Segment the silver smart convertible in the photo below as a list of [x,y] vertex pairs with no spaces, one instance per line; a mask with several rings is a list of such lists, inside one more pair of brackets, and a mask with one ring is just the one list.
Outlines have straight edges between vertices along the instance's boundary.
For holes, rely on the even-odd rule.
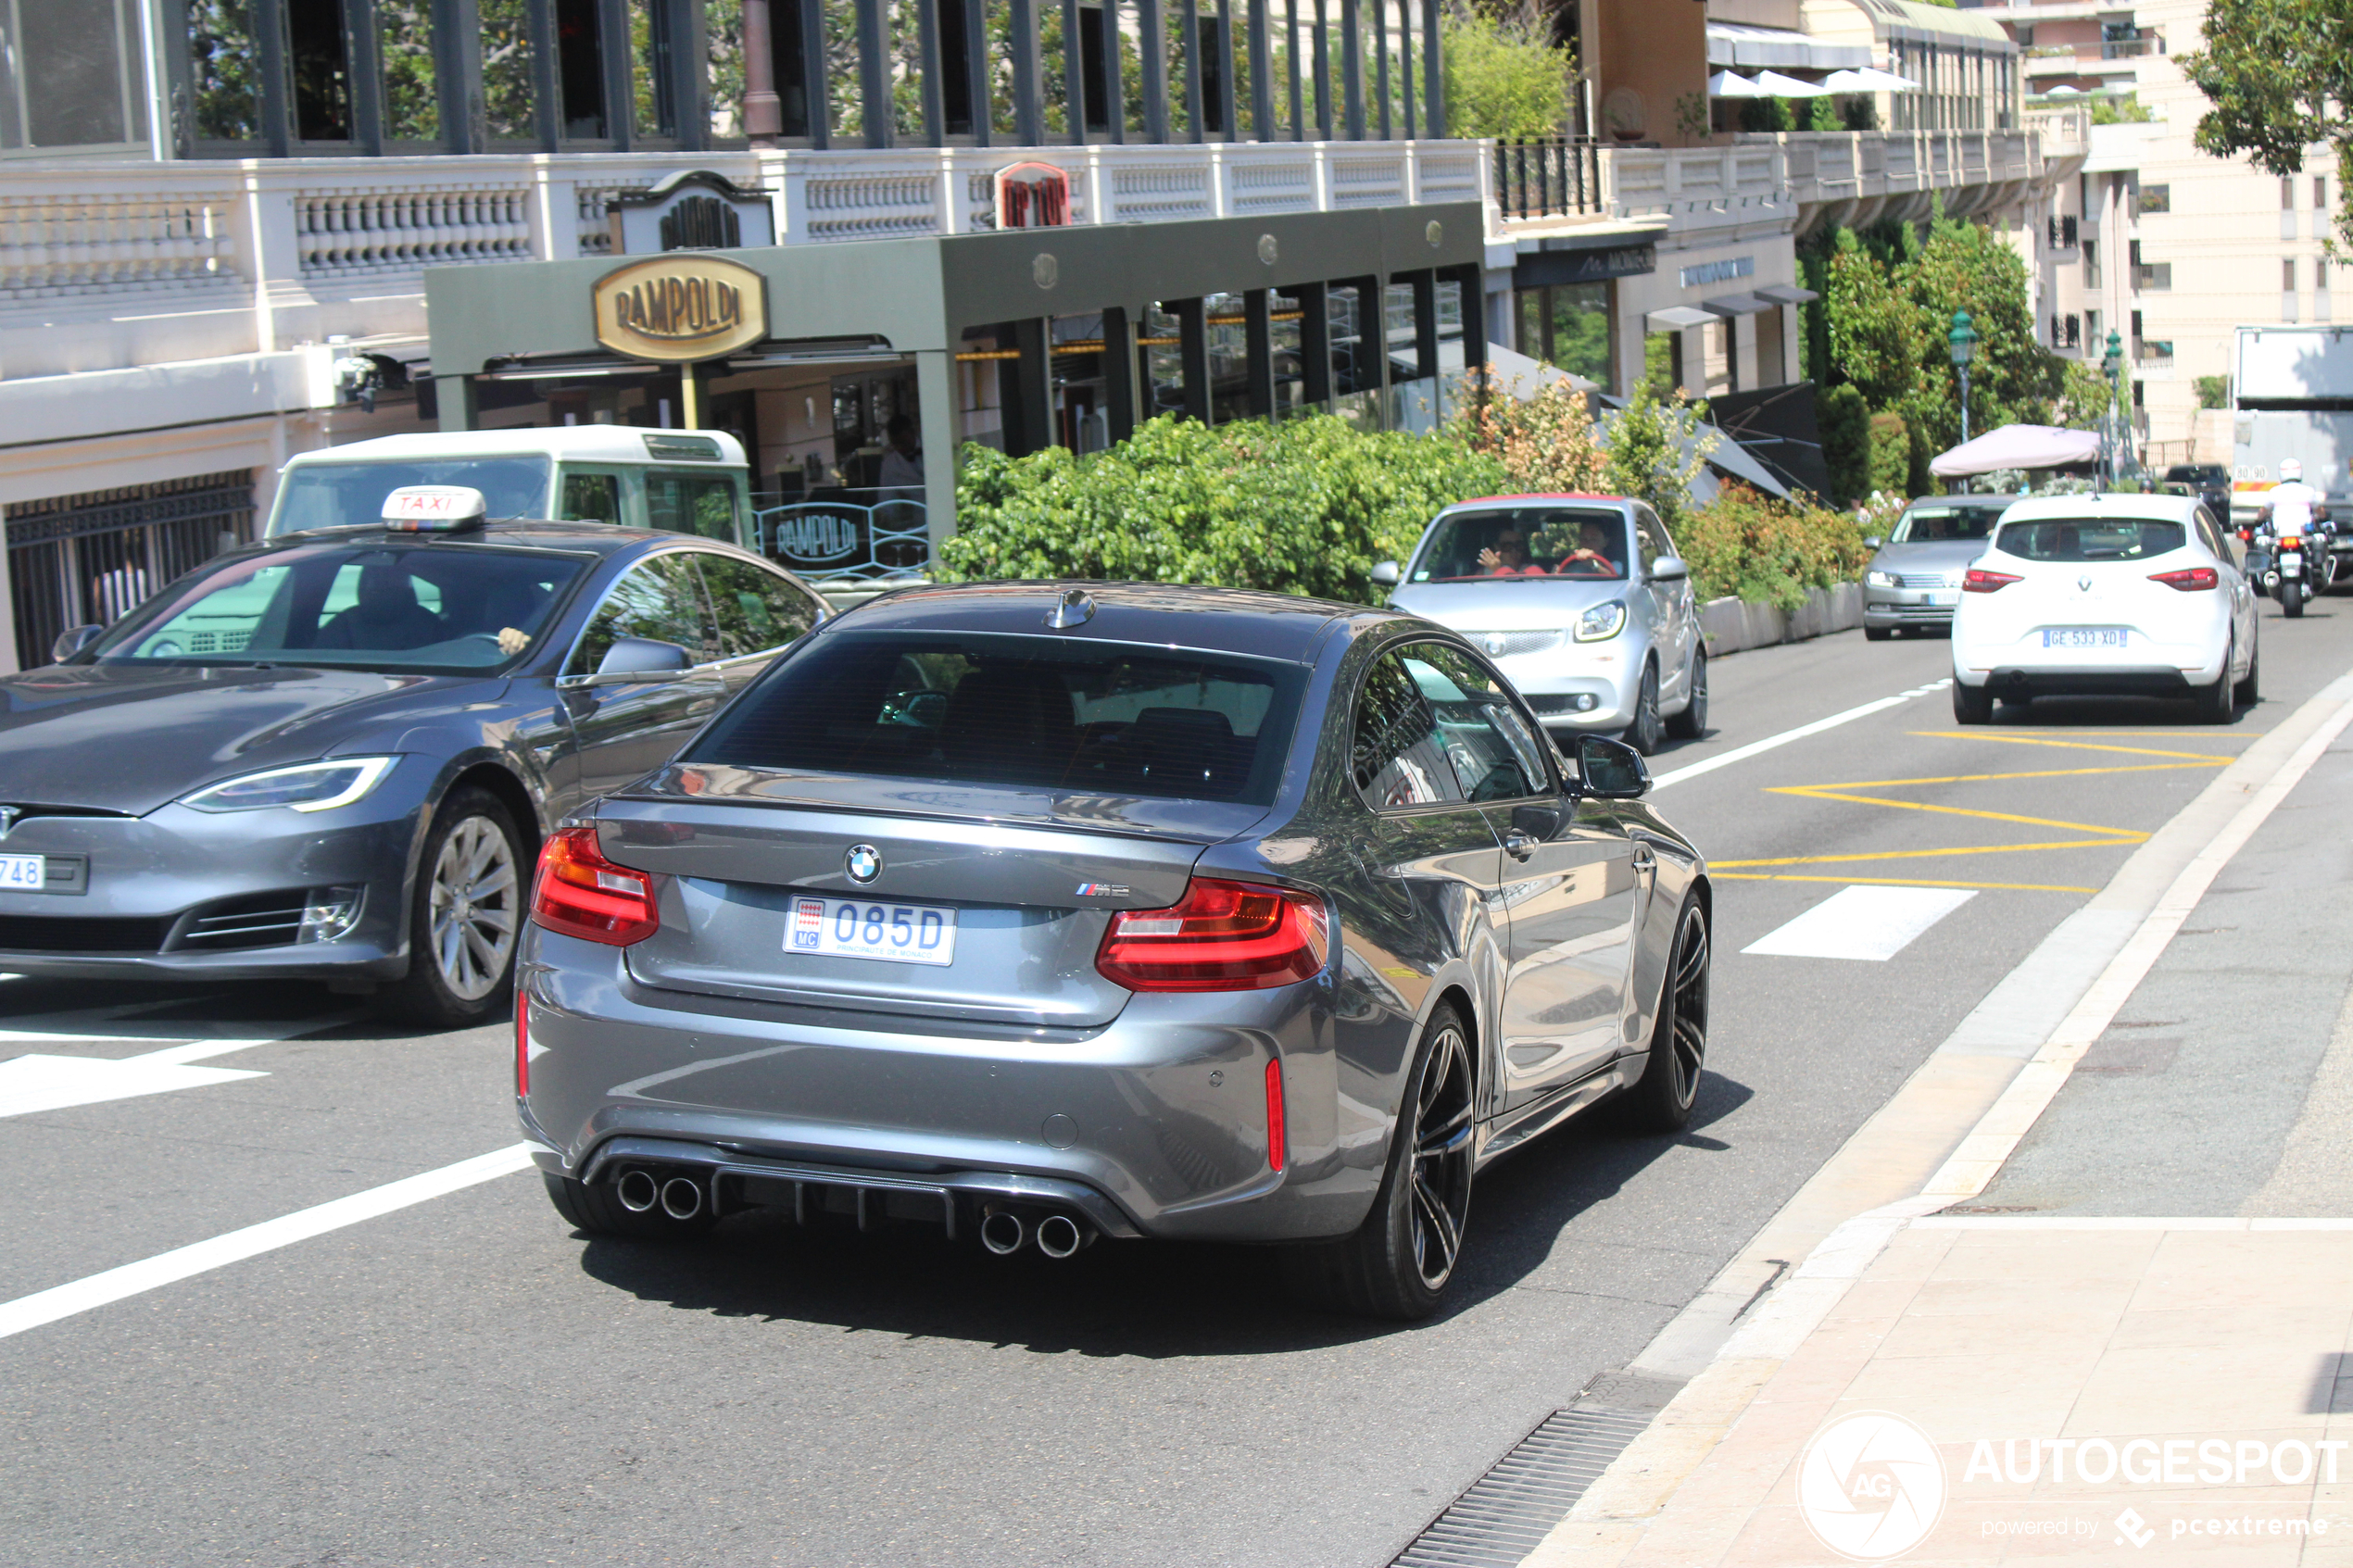
[[1099,1236],[1281,1242],[1302,1292],[1348,1310],[1407,1318],[1432,1311],[1457,1264],[1474,1173],[1486,1162],[1606,1098],[1636,1127],[1664,1133],[1689,1119],[1705,1050],[1711,892],[1699,852],[1645,804],[1642,759],[1615,739],[1581,737],[1572,767],[1471,642],[1418,617],[1202,587],[1001,584],[897,593],[832,621],[737,697],[672,764],[598,803],[543,851],[518,993],[518,1111],[558,1210],[584,1231],[683,1236],[747,1207],[856,1222],[925,1221],[989,1248],[1067,1256]]

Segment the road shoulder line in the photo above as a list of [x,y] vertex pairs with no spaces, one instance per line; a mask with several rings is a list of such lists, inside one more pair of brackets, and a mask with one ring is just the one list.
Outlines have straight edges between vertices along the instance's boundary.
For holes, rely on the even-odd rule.
[[[1650,1429],[1629,1446],[1527,1563],[1532,1568],[1618,1562],[1684,1479],[1703,1462],[1753,1399],[1899,1229],[1982,1189],[2144,976],[2221,870],[2353,720],[2353,672],[2338,678],[2260,739],[2133,854],[2106,888],[2021,961],[1632,1363],[1628,1373],[1689,1380]],[[2030,1046],[2025,1036],[2045,1017],[2051,1021]]]

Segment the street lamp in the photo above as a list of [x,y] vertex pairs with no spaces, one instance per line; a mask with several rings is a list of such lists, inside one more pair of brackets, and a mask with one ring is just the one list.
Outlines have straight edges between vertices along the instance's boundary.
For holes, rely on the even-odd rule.
[[1950,355],[1957,377],[1960,399],[1960,439],[1965,445],[1969,439],[1969,368],[1980,335],[1973,328],[1970,318],[1965,310],[1956,309],[1949,334]]
[[2112,328],[2108,336],[2102,365],[2111,388],[2111,407],[2109,411],[2108,470],[2111,487],[2118,482],[2120,466],[2120,415],[2119,410],[2123,358],[2122,341],[2119,331]]

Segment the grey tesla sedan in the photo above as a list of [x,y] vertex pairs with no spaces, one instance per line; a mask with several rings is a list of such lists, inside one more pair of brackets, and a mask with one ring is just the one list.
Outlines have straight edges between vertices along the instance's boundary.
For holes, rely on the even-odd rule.
[[208,561],[106,632],[85,627],[60,638],[61,661],[0,682],[0,971],[118,980],[309,977],[371,993],[418,1021],[449,1026],[503,1014],[531,864],[549,822],[661,763],[736,689],[824,614],[822,599],[753,555],[717,543],[594,524],[472,521],[446,533],[396,532],[376,524],[290,534]]
[[1616,739],[1579,737],[1570,763],[1473,643],[1424,619],[1353,606],[1208,588],[1030,583],[901,591],[831,621],[751,684],[670,765],[600,801],[545,849],[517,987],[517,1110],[557,1210],[584,1231],[684,1236],[742,1209],[857,1223],[926,1223],[998,1252],[1066,1257],[1100,1236],[1284,1243],[1300,1289],[1345,1310],[1403,1318],[1429,1313],[1458,1266],[1475,1172],[1582,1110],[1614,1099],[1633,1126],[1671,1131],[1690,1117],[1705,1048],[1711,893],[1701,854],[1647,804],[1642,759]]
[[1864,579],[1864,626],[1868,640],[1885,640],[1900,630],[1949,632],[1966,568],[1987,549],[1993,530],[2015,495],[1964,495],[1917,498],[1907,505],[1886,539],[1865,541],[1876,552]]

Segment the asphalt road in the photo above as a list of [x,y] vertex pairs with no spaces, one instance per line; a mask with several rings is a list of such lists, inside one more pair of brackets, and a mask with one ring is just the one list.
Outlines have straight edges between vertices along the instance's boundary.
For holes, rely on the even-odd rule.
[[[994,1260],[913,1236],[810,1234],[745,1217],[685,1248],[582,1239],[555,1217],[532,1176],[506,1175],[0,1338],[0,1557],[72,1563],[1379,1564],[1542,1416],[1638,1351],[2014,964],[2259,731],[2353,664],[2353,599],[2334,599],[2291,624],[2265,607],[2265,701],[2227,727],[2194,727],[2182,705],[2047,703],[1967,734],[1951,724],[1943,642],[1837,638],[1727,659],[1713,671],[1716,733],[1657,758],[1661,806],[1709,849],[1720,882],[1711,1073],[1691,1133],[1659,1141],[1573,1127],[1482,1177],[1454,1309],[1434,1323],[1403,1330],[1300,1311],[1284,1302],[1266,1258],[1244,1249],[1101,1245],[1069,1263]],[[10,1116],[0,1142],[0,1304],[511,1144],[507,1031],[392,1037],[306,986],[144,992],[0,981],[0,1052],[125,1061],[189,1041],[279,1040],[202,1058],[194,1067],[259,1074]],[[2053,1110],[2157,1085],[2162,1106],[2089,1104],[2085,1125],[2138,1116],[2146,1135],[2020,1155],[2015,1207],[2116,1204],[2113,1156],[2221,1120],[2207,1165],[2177,1155],[2155,1212],[2235,1212],[2253,1187],[2214,1187],[2208,1210],[2180,1206],[2216,1167],[2273,1174],[2326,1057],[2348,962],[2296,937],[2342,911],[2345,855],[2319,846],[2353,762],[2328,758],[2209,897],[2247,936],[2199,969],[2186,934],[2150,983],[2226,987],[2249,1013],[2288,994],[2294,1030],[2176,1032],[2171,1072],[2081,1075]],[[1883,961],[1742,952],[1857,883],[1965,897]],[[1701,774],[1678,771],[1794,727],[1909,691],[1886,709]]]

